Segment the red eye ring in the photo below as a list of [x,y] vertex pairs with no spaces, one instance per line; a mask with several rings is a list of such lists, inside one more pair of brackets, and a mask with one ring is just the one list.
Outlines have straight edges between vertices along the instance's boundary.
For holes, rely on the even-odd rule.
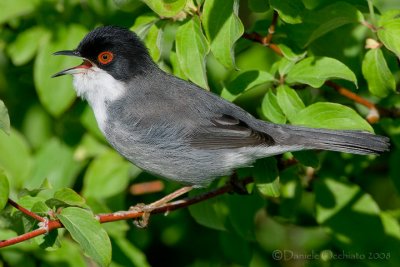
[[105,52],[101,52],[98,56],[98,60],[100,63],[105,65],[106,64],[110,63],[113,59],[113,53],[109,51],[103,51]]

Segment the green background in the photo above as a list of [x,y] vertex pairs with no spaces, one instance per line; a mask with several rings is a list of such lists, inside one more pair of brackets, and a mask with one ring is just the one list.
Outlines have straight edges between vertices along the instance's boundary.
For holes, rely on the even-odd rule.
[[[59,216],[67,228],[33,240],[0,249],[0,263],[4,266],[93,266],[99,265],[126,266],[400,266],[400,128],[399,111],[400,3],[396,0],[365,1],[361,0],[336,1],[320,0],[223,0],[165,0],[161,1],[109,0],[0,0],[0,99],[5,103],[0,108],[0,204],[6,205],[7,195],[23,206],[44,216],[50,211],[61,212]],[[89,215],[127,209],[137,203],[149,203],[180,187],[176,182],[166,182],[163,192],[140,196],[131,195],[129,185],[160,178],[149,175],[126,161],[109,147],[99,131],[88,104],[76,98],[71,77],[51,79],[51,75],[65,68],[79,64],[79,59],[51,56],[54,51],[75,48],[86,33],[97,26],[111,24],[131,28],[144,40],[153,58],[161,68],[210,90],[243,107],[257,117],[268,121],[338,129],[360,129],[391,137],[391,150],[380,156],[359,156],[330,152],[300,151],[257,161],[252,169],[238,170],[239,177],[253,176],[255,180],[248,196],[228,194],[168,214],[151,216],[148,229],[137,229],[130,220],[100,225]],[[38,224],[8,206],[0,214],[0,239],[6,239],[36,229]],[[345,97],[323,83],[329,79],[381,107],[381,118],[371,127],[365,119],[369,112],[367,108]],[[267,47],[242,37],[243,32],[266,36],[275,9],[279,16],[272,42],[278,45],[285,56],[279,56]],[[191,196],[224,184],[225,177],[216,181],[208,188],[196,190]],[[380,44],[374,49],[364,48],[368,37]],[[7,109],[12,126],[8,126]],[[78,224],[78,231],[69,225]]]

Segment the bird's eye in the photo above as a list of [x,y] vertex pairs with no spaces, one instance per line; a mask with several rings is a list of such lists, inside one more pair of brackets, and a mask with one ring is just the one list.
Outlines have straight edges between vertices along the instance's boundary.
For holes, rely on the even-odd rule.
[[105,65],[106,64],[110,63],[113,59],[113,53],[109,51],[103,51],[105,52],[101,52],[98,56],[98,60],[100,63]]

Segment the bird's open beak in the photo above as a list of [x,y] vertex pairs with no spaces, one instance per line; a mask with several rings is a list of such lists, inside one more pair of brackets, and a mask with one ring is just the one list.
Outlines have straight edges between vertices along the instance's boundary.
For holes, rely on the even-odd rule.
[[83,59],[83,63],[82,64],[59,72],[51,76],[52,78],[68,74],[76,74],[86,72],[84,71],[92,67],[93,65],[90,61],[82,57],[78,51],[72,50],[62,50],[64,51],[59,51],[52,54],[55,55],[61,55],[78,57]]

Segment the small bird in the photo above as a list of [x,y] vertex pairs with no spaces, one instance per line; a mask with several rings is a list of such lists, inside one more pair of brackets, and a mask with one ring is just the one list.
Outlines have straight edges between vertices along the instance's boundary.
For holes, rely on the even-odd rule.
[[129,30],[115,26],[103,26],[95,29],[87,34],[75,50],[57,51],[54,55],[74,56],[84,59],[82,64],[56,73],[53,77],[69,74],[73,74],[73,83],[78,96],[87,100],[93,110],[98,126],[110,144],[124,157],[144,170],[171,180],[198,187],[205,186],[218,177],[229,175],[237,168],[249,166],[257,159],[293,151],[315,149],[360,154],[376,154],[389,150],[388,138],[361,131],[319,129],[270,123],[257,119],[238,106],[192,83],[176,77],[161,70],[151,58],[146,47],[136,34]]

